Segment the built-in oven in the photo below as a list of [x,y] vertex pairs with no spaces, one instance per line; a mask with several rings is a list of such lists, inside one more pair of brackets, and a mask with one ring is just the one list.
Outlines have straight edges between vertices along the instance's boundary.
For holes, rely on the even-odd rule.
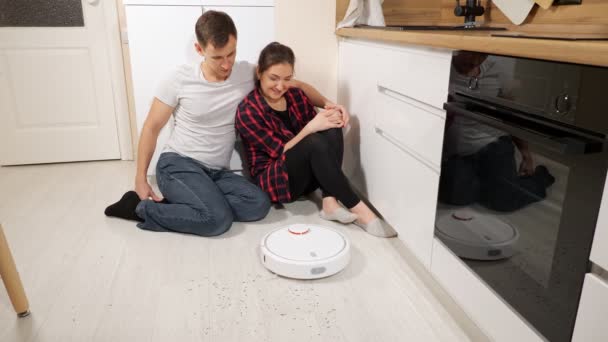
[[571,338],[584,276],[589,266],[589,255],[608,166],[606,135],[608,131],[608,94],[605,90],[608,83],[608,69],[596,67],[458,51],[453,54],[448,102],[444,105],[447,113],[435,228],[435,235],[536,331],[550,341],[567,341]]

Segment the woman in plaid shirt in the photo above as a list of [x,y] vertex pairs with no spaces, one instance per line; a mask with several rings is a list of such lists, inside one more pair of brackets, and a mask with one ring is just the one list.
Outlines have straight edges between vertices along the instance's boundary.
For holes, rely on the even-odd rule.
[[[322,191],[323,207],[320,216],[325,219],[338,221],[344,223],[354,223],[373,235],[384,237],[396,236],[395,231],[378,218],[354,193],[341,169],[343,150],[342,128],[349,117],[343,107],[327,102],[326,109],[318,113],[310,101],[301,89],[290,86],[293,75],[295,58],[291,48],[275,42],[265,47],[260,55],[256,72],[257,78],[256,87],[238,106],[236,117],[236,128],[243,141],[251,174],[254,180],[270,197],[273,202],[287,203],[320,187]],[[348,210],[344,209],[339,203],[340,201]]]

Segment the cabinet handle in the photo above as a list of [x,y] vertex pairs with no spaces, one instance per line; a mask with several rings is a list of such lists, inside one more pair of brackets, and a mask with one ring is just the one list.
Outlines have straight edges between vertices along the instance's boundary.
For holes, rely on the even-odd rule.
[[386,96],[415,107],[420,109],[428,113],[438,117],[445,120],[445,112],[442,110],[436,107],[406,95],[393,90],[377,83],[378,91]]
[[390,143],[421,163],[432,171],[439,175],[440,173],[440,166],[437,166],[436,164],[429,161],[425,158],[421,156],[416,152],[401,143],[395,138],[389,134],[385,132],[381,127],[375,126],[375,132]]
[[600,153],[604,151],[605,140],[599,139],[586,138],[573,133],[566,136],[555,135],[549,130],[545,132],[540,131],[535,127],[526,127],[524,123],[514,123],[509,121],[467,109],[464,105],[453,102],[448,102],[443,105],[446,110],[453,113],[498,129],[506,132],[511,135],[533,143],[543,149],[563,155],[581,155],[595,153]]

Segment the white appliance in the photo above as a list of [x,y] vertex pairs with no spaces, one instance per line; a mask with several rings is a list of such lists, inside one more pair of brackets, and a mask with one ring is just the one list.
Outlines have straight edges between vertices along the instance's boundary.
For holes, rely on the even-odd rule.
[[457,255],[464,258],[476,260],[497,260],[511,257],[514,253],[513,247],[519,238],[519,233],[516,228],[494,216],[488,215],[471,210],[462,209],[460,210],[449,210],[438,212],[436,223],[436,235]]
[[265,235],[260,244],[262,264],[272,272],[285,277],[299,279],[314,279],[327,277],[339,272],[347,266],[350,260],[350,244],[344,235],[332,229],[306,224],[293,224],[273,231]]

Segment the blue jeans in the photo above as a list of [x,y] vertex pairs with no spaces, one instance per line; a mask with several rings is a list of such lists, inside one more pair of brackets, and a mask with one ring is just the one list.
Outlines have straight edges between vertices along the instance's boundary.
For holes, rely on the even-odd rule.
[[233,221],[239,221],[243,222],[260,220],[266,216],[271,206],[269,198],[261,189],[244,178],[229,171],[210,169],[193,159],[174,153],[162,153],[157,164],[157,179],[159,188],[168,203],[157,203],[151,200],[144,200],[138,204],[135,213],[145,221],[138,224],[139,228],[154,231],[168,231],[208,236],[215,236],[226,232],[231,226]]

